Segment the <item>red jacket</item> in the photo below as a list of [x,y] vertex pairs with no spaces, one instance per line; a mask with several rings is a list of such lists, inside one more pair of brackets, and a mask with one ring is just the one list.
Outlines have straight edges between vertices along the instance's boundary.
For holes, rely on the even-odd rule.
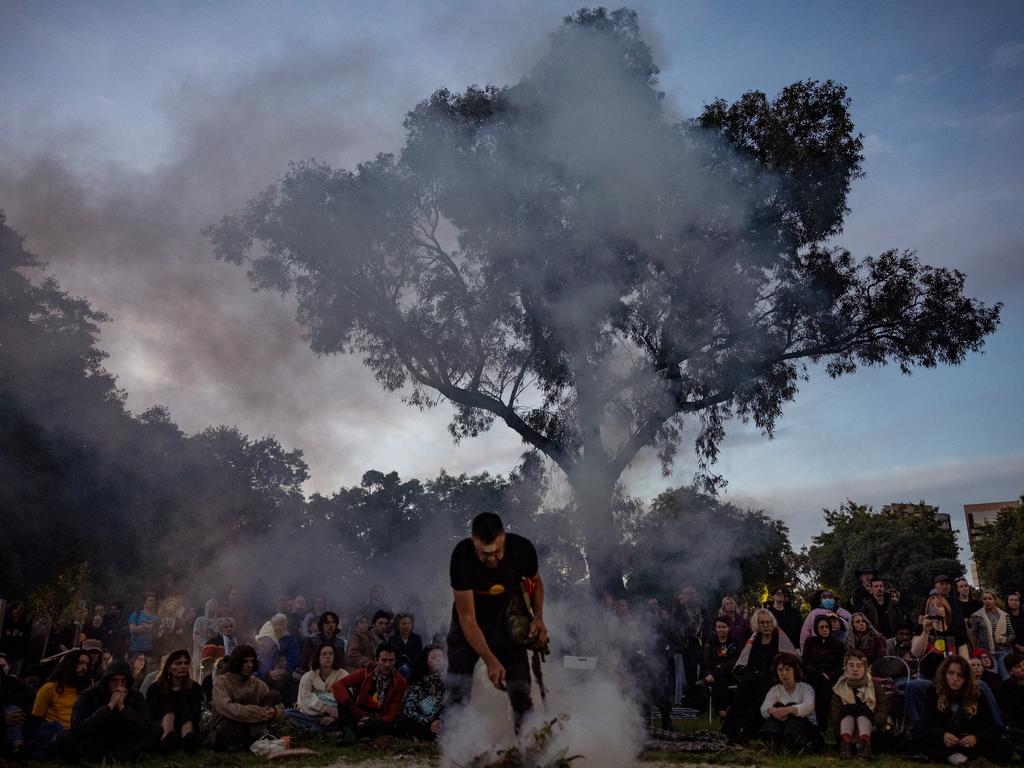
[[347,711],[357,722],[364,717],[379,717],[386,723],[396,722],[401,713],[407,682],[399,672],[395,671],[393,681],[382,702],[375,701],[374,671],[377,664],[371,664],[366,667],[355,671],[338,681],[332,686],[331,690],[339,706]]

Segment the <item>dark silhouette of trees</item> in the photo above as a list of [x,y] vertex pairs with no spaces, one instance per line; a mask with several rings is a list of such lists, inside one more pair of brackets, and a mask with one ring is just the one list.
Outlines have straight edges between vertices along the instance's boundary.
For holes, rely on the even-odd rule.
[[811,583],[836,589],[845,599],[859,583],[857,571],[862,566],[874,567],[889,585],[900,588],[902,604],[912,612],[923,602],[932,586],[935,576],[943,573],[955,578],[963,573],[955,534],[939,525],[932,509],[922,503],[909,508],[904,507],[876,512],[871,508],[848,501],[835,510],[824,510],[827,529],[815,537],[807,551],[808,568],[813,575]]
[[454,440],[475,436],[499,419],[566,472],[586,533],[590,572],[598,589],[620,590],[625,566],[613,524],[612,499],[620,476],[642,449],[654,447],[667,471],[688,421],[696,426],[697,479],[706,490],[722,482],[711,470],[729,419],[750,420],[768,436],[812,364],[836,378],[863,365],[898,364],[902,370],[962,362],[996,328],[1000,309],[964,296],[961,272],[923,265],[914,253],[896,249],[861,259],[831,242],[841,231],[851,182],[861,175],[862,145],[851,121],[845,88],[833,82],[795,82],[774,99],[751,91],[732,104],[716,100],[695,120],[671,125],[662,109],[655,65],[632,11],[596,9],[566,19],[545,58],[516,86],[439,90],[407,114],[407,143],[398,156],[381,155],[347,172],[312,161],[293,165],[280,183],[207,230],[221,259],[247,266],[255,288],[296,292],[299,320],[316,352],[359,354],[386,390],[404,390],[407,403],[429,408],[439,395],[456,407],[449,428]]
[[973,554],[978,566],[981,585],[996,590],[1003,600],[1009,591],[1024,589],[1024,576],[1021,565],[1024,561],[1024,495],[1018,502],[1001,509],[995,521],[976,528],[974,533]]

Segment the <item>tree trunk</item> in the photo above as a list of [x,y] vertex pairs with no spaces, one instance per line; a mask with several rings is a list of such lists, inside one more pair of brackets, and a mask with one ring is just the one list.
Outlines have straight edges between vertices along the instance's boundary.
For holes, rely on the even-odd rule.
[[574,503],[584,528],[586,555],[591,589],[596,597],[601,598],[607,594],[620,598],[624,591],[623,577],[624,573],[619,534],[614,522],[612,504],[617,478],[609,478],[607,466],[600,462],[584,462],[580,470],[568,479],[574,491]]

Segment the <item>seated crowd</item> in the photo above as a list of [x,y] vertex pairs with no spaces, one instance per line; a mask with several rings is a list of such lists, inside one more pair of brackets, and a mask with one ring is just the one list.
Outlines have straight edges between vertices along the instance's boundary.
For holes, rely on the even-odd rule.
[[718,714],[724,734],[736,742],[761,741],[771,750],[818,752],[834,741],[840,758],[869,758],[879,750],[918,755],[956,765],[980,756],[1002,764],[1016,754],[1024,758],[1024,616],[1018,591],[1006,595],[1004,608],[995,592],[983,589],[976,599],[967,580],[938,575],[922,609],[912,614],[900,601],[900,595],[867,567],[861,569],[861,583],[845,602],[826,589],[811,594],[806,615],[795,607],[784,589],[776,590],[764,605],[748,612],[739,609],[733,596],[725,596],[715,612],[708,609],[694,586],[683,587],[668,607],[651,600],[633,610],[625,600],[613,605],[610,633],[655,637],[655,649],[636,664],[631,674],[641,673],[646,698],[661,715],[663,729],[671,729],[671,706],[686,703]]
[[[0,644],[0,758],[128,761],[148,752],[246,749],[263,734],[281,733],[284,722],[301,732],[345,744],[361,739],[384,743],[396,737],[431,741],[441,732],[446,693],[443,632],[424,643],[411,612],[392,612],[383,588],[376,585],[349,625],[347,613],[331,609],[327,598],[280,597],[260,624],[234,588],[223,601],[209,600],[200,615],[175,596],[159,605],[151,593],[130,613],[119,604],[98,605],[70,637],[54,633],[51,659],[30,652],[31,623],[22,604],[9,605]],[[870,758],[874,753],[900,750],[956,765],[978,757],[1002,763],[1024,752],[1024,630],[1019,593],[1007,594],[1005,610],[990,589],[974,599],[968,582],[939,575],[922,610],[915,617],[900,604],[900,594],[865,567],[861,584],[844,604],[827,589],[811,595],[805,616],[779,588],[765,605],[748,612],[730,595],[711,613],[693,586],[684,587],[669,607],[651,599],[637,612],[625,601],[610,604],[609,637],[654,638],[654,652],[627,657],[617,667],[661,713],[663,727],[671,729],[671,707],[685,701],[717,712],[724,732],[734,741],[760,740],[771,750],[817,752],[834,742],[840,758]]]
[[398,735],[427,741],[438,738],[445,699],[443,647],[424,644],[411,613],[391,613],[382,588],[376,585],[349,633],[345,615],[328,609],[326,598],[317,597],[310,612],[303,597],[277,599],[272,616],[260,625],[253,625],[236,589],[222,603],[207,601],[202,615],[189,615],[182,599],[169,597],[158,610],[155,595],[146,594],[139,608],[127,614],[120,605],[97,605],[76,637],[50,636],[57,651],[39,660],[30,653],[31,626],[20,603],[9,608],[0,653],[0,700],[4,715],[0,729],[0,758],[60,759],[68,762],[136,759],[147,751],[164,754],[208,748],[225,751],[246,749],[263,734],[273,734],[286,719],[299,731],[327,735],[343,745],[364,738],[384,742]]

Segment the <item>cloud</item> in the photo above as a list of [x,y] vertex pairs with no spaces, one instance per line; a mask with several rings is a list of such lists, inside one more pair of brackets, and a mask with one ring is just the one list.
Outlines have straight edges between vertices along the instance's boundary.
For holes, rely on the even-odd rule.
[[863,140],[863,151],[865,156],[869,158],[892,153],[893,149],[891,142],[876,133],[868,133]]
[[[880,471],[864,473],[852,472],[844,476],[821,482],[810,481],[785,487],[761,488],[747,487],[741,493],[727,494],[726,498],[738,504],[762,508],[786,521],[790,526],[794,546],[802,546],[824,528],[822,509],[834,509],[847,499],[879,509],[882,505],[892,502],[915,502],[922,500],[951,515],[954,528],[963,531],[963,504],[1016,499],[1024,490],[1024,453],[1017,454],[948,459],[926,464],[907,464]],[[961,533],[962,558],[966,562],[966,535]]]
[[917,77],[911,73],[904,72],[896,75],[892,79],[894,84],[903,85],[916,81]]
[[1000,68],[1015,69],[1024,67],[1024,42],[1011,42],[998,47],[991,53],[990,62],[992,66]]
[[[37,110],[20,124],[10,115],[0,163],[0,206],[66,288],[113,316],[102,332],[101,344],[134,412],[158,403],[168,405],[176,421],[189,432],[217,423],[235,424],[250,435],[275,434],[288,446],[303,448],[314,475],[309,489],[327,491],[356,481],[367,468],[399,469],[403,474],[432,476],[442,464],[454,472],[510,467],[522,449],[517,438],[498,430],[471,445],[447,446],[445,406],[420,414],[382,390],[356,357],[317,358],[301,338],[293,300],[252,292],[241,269],[215,261],[200,228],[239,206],[285,171],[289,161],[313,157],[344,167],[402,145],[402,115],[431,90],[425,72],[418,83],[396,68],[384,46],[367,39],[356,45],[327,49],[294,46],[288,57],[267,63],[227,83],[187,80],[165,92],[161,101],[171,141],[162,161],[142,170],[108,159],[100,136]],[[105,158],[84,167],[76,161],[81,157]]]

